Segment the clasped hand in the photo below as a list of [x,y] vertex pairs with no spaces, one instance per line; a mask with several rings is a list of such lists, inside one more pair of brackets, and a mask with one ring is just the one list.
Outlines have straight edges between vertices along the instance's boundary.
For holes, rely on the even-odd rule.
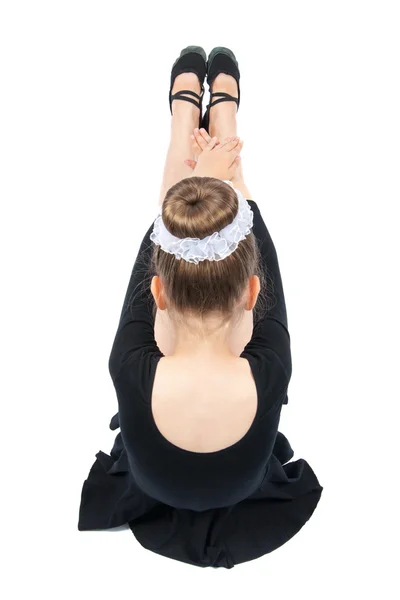
[[183,162],[193,169],[192,176],[205,177],[212,177],[223,180],[230,180],[234,179],[236,171],[240,163],[240,155],[243,145],[243,140],[235,136],[228,137],[221,143],[216,136],[211,138],[205,129],[198,129],[196,128],[191,136],[193,150],[197,160],[188,159]]

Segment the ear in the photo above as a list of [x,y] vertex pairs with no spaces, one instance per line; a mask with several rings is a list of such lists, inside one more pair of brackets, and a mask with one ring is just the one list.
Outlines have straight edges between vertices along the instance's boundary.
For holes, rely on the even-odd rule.
[[256,304],[257,300],[260,290],[260,281],[258,275],[254,275],[249,278],[248,293],[245,309],[248,310],[252,310]]
[[161,280],[159,276],[153,276],[151,284],[151,291],[158,309],[163,310],[167,308],[165,300],[164,289]]

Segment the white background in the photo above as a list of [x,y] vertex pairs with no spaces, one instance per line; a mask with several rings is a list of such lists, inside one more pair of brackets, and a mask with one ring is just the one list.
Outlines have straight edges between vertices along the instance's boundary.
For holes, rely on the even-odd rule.
[[[175,599],[264,597],[286,599],[395,598],[399,592],[394,570],[398,553],[398,366],[398,235],[400,107],[398,2],[359,1],[211,2],[42,1],[30,2],[7,1],[0,4],[1,243],[2,279],[1,307],[2,513],[1,533],[4,598],[83,599],[170,597]],[[294,459],[303,457],[311,464],[325,490],[313,517],[293,539],[273,553],[231,569],[200,569],[159,556],[142,548],[130,532],[77,532],[80,489],[98,450],[109,452],[115,435],[107,427],[118,406],[107,363],[132,265],[142,238],[158,211],[158,196],[170,122],[168,96],[171,65],[184,46],[201,44],[208,53],[216,45],[230,46],[240,62],[242,99],[238,114],[238,134],[244,139],[243,162],[246,182],[263,215],[276,245],[284,282],[292,344],[293,371],[288,406],[283,407],[280,428],[295,450]]]

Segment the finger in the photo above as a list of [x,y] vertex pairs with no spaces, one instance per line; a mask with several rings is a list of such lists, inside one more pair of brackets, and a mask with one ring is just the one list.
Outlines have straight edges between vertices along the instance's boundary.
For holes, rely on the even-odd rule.
[[241,139],[235,136],[231,139],[226,141],[222,144],[222,148],[223,146],[225,150],[230,151],[234,149],[239,143]]
[[196,166],[196,161],[191,159],[187,159],[183,162],[193,170]]
[[[201,129],[200,132],[202,133],[203,137],[206,141],[208,143],[210,142],[212,138],[211,137],[205,129]],[[217,146],[221,143],[220,142],[216,136],[213,137],[217,140],[216,141],[215,146]]]
[[211,137],[208,133],[204,128],[201,128],[200,131],[200,135],[202,136],[206,143],[209,143],[211,139]]
[[233,168],[235,172],[240,165],[241,158],[238,154],[233,160],[230,166],[230,168]]
[[227,149],[229,148],[225,147],[225,150],[229,151],[229,156],[232,156],[232,160],[237,156],[239,155],[243,147],[244,142],[242,141],[244,140],[240,140],[238,144],[233,148],[229,150]]
[[199,130],[200,129],[196,128],[193,133],[195,139],[201,150],[205,150],[207,148],[208,142],[206,142]]
[[202,149],[198,143],[194,135],[192,133],[190,137],[193,153],[196,155],[200,154],[202,151]]
[[240,166],[240,160],[241,160],[240,156],[236,156],[233,161],[228,171],[229,171],[229,179],[230,179],[234,178],[236,173],[238,170]]
[[205,149],[206,151],[210,151],[215,147],[217,142],[217,138],[215,137],[213,137],[209,142],[206,147]]
[[[202,128],[199,130],[200,134],[207,143],[207,144],[210,143],[210,142],[212,138],[204,128]],[[213,137],[216,139],[216,146],[220,144],[220,142],[216,136]],[[194,136],[193,137],[194,139]]]

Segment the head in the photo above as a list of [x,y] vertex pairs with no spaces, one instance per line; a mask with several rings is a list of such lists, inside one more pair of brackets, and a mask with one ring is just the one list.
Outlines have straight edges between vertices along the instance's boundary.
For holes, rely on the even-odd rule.
[[[258,298],[262,299],[265,284],[258,247],[253,231],[239,243],[235,251],[222,260],[216,261],[205,260],[195,264],[164,251],[160,246],[155,245],[152,260],[153,277],[151,283],[151,291],[155,302],[154,311],[168,309],[171,318],[176,322],[184,323],[186,318],[196,318],[203,320],[212,317],[222,325],[228,322],[237,323],[243,316],[245,310],[249,311],[256,307]],[[238,212],[238,198],[234,189],[226,183],[218,179],[206,177],[190,177],[180,181],[168,190],[162,206],[162,219],[170,233],[180,238],[191,237],[203,238],[223,228],[232,222]]]

